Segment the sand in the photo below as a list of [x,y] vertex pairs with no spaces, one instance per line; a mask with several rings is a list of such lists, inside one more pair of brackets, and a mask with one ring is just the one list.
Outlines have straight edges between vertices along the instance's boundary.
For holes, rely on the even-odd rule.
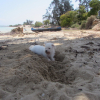
[[[25,33],[26,34],[14,35],[1,35],[0,38],[0,100],[100,100],[100,32],[98,31],[88,30],[61,30],[63,31],[55,32],[41,32],[37,35],[33,33],[29,34]],[[30,45],[34,44],[36,38],[36,43],[40,45],[44,45],[44,42],[53,42],[56,47],[55,61],[49,61],[49,62],[43,57],[36,54],[35,54],[28,49]],[[39,38],[39,42],[37,41]]]

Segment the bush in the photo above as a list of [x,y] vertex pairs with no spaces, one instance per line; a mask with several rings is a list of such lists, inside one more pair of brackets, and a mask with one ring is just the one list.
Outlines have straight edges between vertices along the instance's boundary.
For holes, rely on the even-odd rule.
[[72,23],[76,22],[76,16],[77,12],[75,11],[69,11],[64,14],[60,16],[60,23],[62,27],[68,27],[72,25]]
[[39,27],[43,25],[41,22],[37,21],[35,23],[35,27]]
[[74,24],[70,27],[73,28],[79,28],[81,26],[77,23],[75,24]]
[[86,28],[86,20],[84,20],[83,22],[82,20],[81,27],[79,28],[84,29]]
[[96,17],[92,15],[93,16],[88,17],[87,20],[86,25],[86,29],[91,29],[92,27],[93,22]]
[[62,16],[61,14],[60,21],[62,23],[60,23],[62,27],[65,27],[68,26],[66,27],[70,26],[72,21],[70,17],[67,16],[69,15],[64,14]]

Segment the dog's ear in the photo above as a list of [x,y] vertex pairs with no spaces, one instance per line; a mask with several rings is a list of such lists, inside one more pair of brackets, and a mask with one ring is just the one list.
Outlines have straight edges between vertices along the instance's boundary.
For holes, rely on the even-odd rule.
[[56,49],[55,45],[53,43],[52,46]]

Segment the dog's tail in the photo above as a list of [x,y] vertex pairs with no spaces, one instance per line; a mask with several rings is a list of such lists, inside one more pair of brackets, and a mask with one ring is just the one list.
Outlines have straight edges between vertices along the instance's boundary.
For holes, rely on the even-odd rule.
[[34,45],[31,45],[29,48],[29,50],[31,50],[32,52]]

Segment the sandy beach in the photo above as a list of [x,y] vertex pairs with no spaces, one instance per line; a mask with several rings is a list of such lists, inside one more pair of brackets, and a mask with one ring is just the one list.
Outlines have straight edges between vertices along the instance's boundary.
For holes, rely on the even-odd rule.
[[[4,34],[0,35],[0,100],[100,100],[100,31],[86,30],[61,30],[63,31],[53,32],[47,32],[33,33],[13,34],[15,35]],[[43,57],[36,54],[35,54],[28,49],[30,45],[36,44],[35,43],[35,42],[40,45],[44,45],[44,42],[53,42],[56,47],[55,61],[48,61]],[[38,41],[39,38],[39,43]]]

